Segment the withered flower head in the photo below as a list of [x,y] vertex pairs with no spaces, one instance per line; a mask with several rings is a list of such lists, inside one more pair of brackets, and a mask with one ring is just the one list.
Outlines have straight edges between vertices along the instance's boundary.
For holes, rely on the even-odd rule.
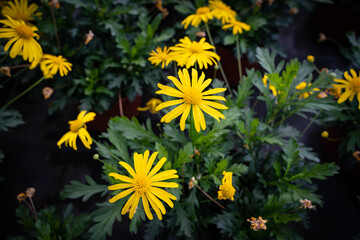
[[50,98],[51,94],[52,95],[54,91],[52,88],[48,87],[44,87],[42,91],[42,93],[44,97],[44,99],[46,99]]
[[36,189],[32,187],[28,188],[27,188],[26,192],[26,196],[30,198],[34,196]]
[[6,66],[0,68],[0,72],[7,76],[7,77],[11,77],[10,67]]
[[88,30],[90,31],[85,35],[85,40],[84,44],[87,45],[94,37],[94,32],[93,34],[92,30]]
[[27,196],[25,193],[19,193],[17,196],[17,200],[20,202],[25,201],[25,200]]
[[308,209],[312,209],[316,207],[314,206],[313,206],[311,201],[307,199],[300,199],[301,207],[301,208]]

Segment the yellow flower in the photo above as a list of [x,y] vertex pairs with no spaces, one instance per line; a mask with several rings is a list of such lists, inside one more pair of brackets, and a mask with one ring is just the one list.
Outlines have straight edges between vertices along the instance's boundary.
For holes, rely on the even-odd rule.
[[137,110],[140,111],[145,111],[149,110],[152,114],[155,114],[159,112],[157,110],[156,112],[156,107],[162,103],[163,102],[159,99],[155,98],[151,98],[146,104],[146,107],[138,107]]
[[185,19],[183,20],[181,24],[185,26],[184,27],[186,30],[190,24],[195,27],[199,27],[197,26],[202,22],[209,22],[207,21],[213,19],[214,16],[210,8],[206,7],[201,7],[196,10],[196,13],[189,16]]
[[64,58],[60,55],[59,56],[55,56],[48,54],[44,54],[40,62],[40,67],[41,69],[44,73],[45,78],[52,78],[59,70],[59,72],[61,76],[62,77],[68,74],[69,71],[71,71],[72,64],[66,61],[68,60]]
[[206,125],[204,116],[202,110],[220,122],[219,118],[225,119],[225,116],[213,108],[220,109],[227,109],[227,107],[216,102],[208,101],[209,100],[214,100],[227,101],[223,96],[208,96],[217,93],[224,92],[227,88],[216,88],[202,92],[210,84],[212,80],[210,79],[205,80],[205,75],[202,71],[200,78],[198,78],[198,72],[194,69],[192,69],[192,77],[191,82],[188,69],[183,69],[183,71],[179,70],[178,73],[180,80],[172,76],[168,76],[168,79],[172,81],[179,90],[163,85],[159,83],[158,86],[161,89],[155,93],[181,98],[176,100],[168,101],[161,104],[156,108],[156,112],[166,107],[181,104],[161,118],[161,122],[165,122],[168,123],[177,117],[182,114],[180,121],[180,127],[182,131],[185,129],[185,122],[192,108],[192,110],[195,128],[198,133],[200,131],[200,127],[204,130],[206,129]]
[[11,38],[6,44],[3,51],[7,51],[12,44],[12,48],[10,52],[10,57],[14,58],[22,52],[23,60],[29,59],[29,63],[36,59],[40,59],[42,56],[42,49],[40,45],[34,38],[35,36],[38,40],[40,36],[34,32],[39,30],[34,26],[27,25],[24,21],[20,20],[21,21],[14,20],[7,16],[8,19],[0,20],[0,24],[1,23],[11,28],[4,27],[0,29],[0,38]]
[[220,59],[219,55],[218,55],[212,51],[208,51],[211,49],[215,49],[215,47],[205,41],[205,38],[201,38],[199,42],[195,41],[192,42],[187,35],[184,39],[180,39],[180,43],[179,43],[169,49],[174,53],[172,53],[173,59],[175,59],[181,67],[185,65],[186,68],[189,68],[194,65],[196,61],[199,65],[199,68],[202,69],[203,67],[208,68],[208,64],[213,66],[213,64],[217,65],[217,63]]
[[130,176],[121,175],[113,172],[108,175],[126,183],[115,184],[108,187],[109,190],[114,190],[125,189],[110,199],[109,202],[113,203],[133,193],[124,206],[121,212],[122,215],[126,214],[130,208],[129,218],[132,220],[141,197],[144,210],[147,217],[152,220],[153,216],[150,210],[149,202],[155,212],[159,220],[162,220],[162,217],[166,212],[164,205],[159,199],[163,200],[165,202],[172,208],[174,205],[171,200],[176,200],[177,198],[159,187],[170,188],[177,188],[178,184],[174,182],[164,182],[164,180],[178,178],[177,171],[175,170],[169,170],[157,173],[166,161],[165,157],[161,158],[154,168],[150,171],[158,152],[154,152],[149,159],[149,150],[147,150],[142,154],[134,153],[134,168],[127,163],[122,161],[118,163],[126,169]]
[[354,69],[350,69],[350,71],[352,75],[352,78],[348,73],[348,71],[345,71],[344,76],[346,80],[342,79],[335,79],[334,81],[339,83],[341,84],[333,84],[334,87],[340,89],[345,89],[345,92],[341,94],[341,95],[338,100],[338,103],[341,103],[348,99],[352,102],[354,98],[355,94],[359,103],[359,110],[360,108],[360,76],[357,76],[357,74]]
[[86,113],[86,111],[81,111],[78,116],[76,120],[71,121],[67,122],[70,124],[70,131],[63,135],[61,139],[57,142],[57,146],[58,145],[60,149],[63,142],[67,147],[68,143],[71,148],[72,146],[74,150],[77,150],[76,141],[78,135],[85,147],[89,149],[91,148],[90,146],[93,142],[91,137],[87,131],[86,129],[86,125],[85,123],[92,121],[93,121],[96,114],[92,112]]
[[[301,90],[307,87],[307,86],[311,86],[311,83],[307,84],[306,82],[302,82],[300,83],[296,86],[297,91],[298,90]],[[299,95],[299,98],[304,98],[304,99],[308,97],[314,93],[311,91],[309,92],[305,92]],[[316,88],[312,89],[312,90],[316,91],[320,91],[320,89]]]
[[[274,86],[270,84],[269,83],[269,88],[272,92],[274,96],[277,96],[277,91],[275,87],[276,86]],[[267,82],[268,78],[267,75],[264,75],[263,79],[262,79],[264,86],[267,86]]]
[[222,29],[226,30],[230,28],[233,28],[232,32],[233,34],[234,35],[238,34],[242,34],[243,30],[248,31],[250,31],[251,27],[251,26],[245,23],[235,20],[234,20],[230,22],[230,23],[223,26]]
[[265,219],[261,219],[263,218],[259,216],[258,218],[251,217],[251,220],[249,219],[246,220],[251,223],[251,224],[250,228],[255,231],[258,231],[262,229],[262,230],[266,230],[267,228],[265,224],[265,223],[269,222]]
[[310,55],[307,56],[307,61],[313,63],[315,59],[314,56]]
[[222,180],[222,185],[219,186],[218,197],[218,199],[223,200],[230,199],[232,202],[234,199],[235,189],[232,185],[232,177],[233,173],[231,172],[222,171],[224,176]]
[[223,24],[236,20],[236,17],[237,13],[231,9],[232,8],[228,6],[220,0],[210,0],[209,3],[209,7],[212,11],[214,15],[217,19],[221,20],[222,25]]
[[172,57],[169,49],[165,46],[163,50],[158,46],[156,49],[156,51],[152,50],[151,54],[150,52],[150,56],[148,59],[151,63],[152,64],[159,65],[161,62],[162,66],[161,68],[164,68],[165,64],[166,66],[172,61]]
[[21,20],[25,22],[31,21],[34,20],[33,14],[34,15],[38,15],[33,13],[38,9],[38,5],[37,5],[33,3],[28,6],[28,0],[14,0],[14,2],[7,2],[5,6],[4,5],[0,13],[4,16],[8,16],[16,20]]
[[321,134],[322,137],[324,138],[328,138],[329,134],[329,132],[327,131],[323,131]]

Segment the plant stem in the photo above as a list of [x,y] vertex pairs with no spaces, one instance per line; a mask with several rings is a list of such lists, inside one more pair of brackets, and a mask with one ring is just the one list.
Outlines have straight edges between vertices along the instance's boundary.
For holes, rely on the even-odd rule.
[[215,200],[209,195],[200,187],[196,184],[195,186],[207,197],[216,204],[223,209],[227,209],[225,207]]
[[[220,61],[217,61],[218,65],[219,65],[220,71],[223,77],[229,91],[232,97],[234,97],[233,93],[230,86],[225,74],[224,70],[223,69]],[[211,35],[210,30],[208,26],[207,22],[205,22],[205,25],[208,37],[209,37],[209,40],[211,44],[214,48],[213,51],[218,55],[212,38]]]
[[29,197],[30,202],[33,210],[35,221],[37,220],[37,214],[36,209],[34,205],[31,197]]
[[27,89],[11,100],[7,103],[0,108],[5,108],[12,103],[18,99],[29,91],[40,83],[44,78],[43,76],[42,78],[41,78],[36,82],[33,84]]
[[239,34],[237,34],[236,37],[236,43],[237,57],[238,63],[239,75],[239,79],[241,83],[242,80],[242,70],[241,59],[239,41]]
[[25,200],[21,202],[24,202],[26,204],[32,213],[35,221],[37,220],[37,218],[35,214],[34,210],[30,204]]
[[304,129],[299,136],[299,140],[301,138],[313,123],[320,114],[321,114],[323,110],[321,109],[311,120]]
[[50,6],[50,10],[53,23],[54,27],[55,34],[57,42],[57,47],[60,48],[61,48],[60,38],[59,37],[57,29],[57,25],[55,16],[53,8],[53,6]]
[[9,54],[8,52],[7,54],[5,54],[3,58],[0,60],[0,64],[4,61]]
[[11,66],[10,69],[14,69],[19,68],[28,67],[31,65],[29,64],[23,64],[21,65]]
[[119,110],[120,116],[123,117],[124,115],[123,110],[122,97],[121,92],[121,88],[119,88],[118,92],[118,96]]
[[174,72],[176,78],[178,79],[179,78],[178,75],[177,63],[174,61],[174,70],[175,74]]

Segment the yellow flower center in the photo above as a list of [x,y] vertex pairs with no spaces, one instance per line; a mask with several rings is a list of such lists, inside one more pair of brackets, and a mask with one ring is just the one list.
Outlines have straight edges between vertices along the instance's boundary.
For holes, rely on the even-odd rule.
[[353,78],[352,81],[352,86],[354,91],[356,92],[360,92],[360,77],[356,77],[358,78]]
[[134,186],[135,192],[141,195],[148,191],[150,191],[149,190],[151,186],[151,181],[149,177],[145,175],[139,175],[135,177]]
[[210,12],[210,9],[207,7],[201,7],[196,10],[196,15],[200,15],[205,14]]
[[190,52],[195,53],[199,53],[203,51],[203,49],[202,45],[197,42],[192,42],[188,49],[189,49]]
[[183,98],[187,104],[195,105],[199,104],[202,100],[202,94],[200,90],[196,88],[192,88],[192,87],[188,89],[183,93]]
[[84,127],[85,124],[82,121],[78,120],[74,120],[70,125],[70,130],[73,132],[77,132],[83,127]]
[[16,27],[16,31],[19,36],[24,39],[29,39],[33,37],[33,34],[34,32],[31,27],[25,24],[23,24]]

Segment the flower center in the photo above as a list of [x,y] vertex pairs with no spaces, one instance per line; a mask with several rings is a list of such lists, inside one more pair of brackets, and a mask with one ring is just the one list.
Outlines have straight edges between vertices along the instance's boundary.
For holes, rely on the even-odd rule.
[[356,92],[360,92],[360,77],[356,78],[353,78],[352,85],[355,91]]
[[84,127],[85,124],[81,121],[79,120],[75,120],[71,122],[70,126],[70,130],[73,132],[77,132],[83,127]]
[[189,51],[193,53],[199,53],[203,51],[202,45],[201,45],[197,42],[192,42],[190,46],[189,47]]
[[202,100],[202,94],[200,90],[190,87],[192,88],[187,89],[184,93],[183,98],[187,104],[195,105],[199,104]]
[[150,191],[149,190],[151,186],[151,180],[145,175],[139,175],[135,178],[134,185],[135,192],[141,195],[148,191]]
[[196,10],[196,15],[200,15],[205,14],[210,12],[210,9],[207,7],[201,7]]
[[24,39],[29,39],[33,37],[33,34],[34,32],[31,27],[25,24],[23,24],[16,27],[16,31],[19,36]]

